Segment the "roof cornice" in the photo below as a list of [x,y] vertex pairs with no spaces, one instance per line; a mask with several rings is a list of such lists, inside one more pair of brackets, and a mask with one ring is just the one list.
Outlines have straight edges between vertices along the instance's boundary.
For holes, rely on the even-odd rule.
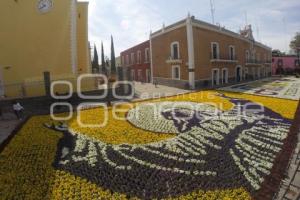
[[[268,50],[270,51],[273,49],[272,48],[265,45],[256,41],[252,41],[246,38],[245,38],[239,34],[224,28],[196,19],[192,17],[192,24],[193,26],[216,32],[233,37],[250,43],[254,42],[254,46],[255,45]],[[186,26],[186,19],[185,19],[163,28],[151,34],[150,37],[151,39],[159,36],[164,34],[182,27]]]

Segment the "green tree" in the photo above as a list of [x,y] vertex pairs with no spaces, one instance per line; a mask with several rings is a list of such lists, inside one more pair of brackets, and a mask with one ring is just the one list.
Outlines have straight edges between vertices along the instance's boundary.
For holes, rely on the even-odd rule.
[[103,42],[101,42],[101,64],[102,62],[101,66],[102,70],[101,68],[103,74],[107,75],[106,64],[105,60],[104,51]]
[[274,57],[278,57],[286,55],[284,54],[286,53],[279,51],[281,50],[276,49],[272,51],[272,56]]
[[299,54],[298,55],[299,57],[300,49],[300,32],[297,32],[296,34],[290,43],[290,48]]
[[300,49],[300,32],[297,32],[296,34],[290,43],[290,48],[294,50],[298,50],[299,47]]
[[94,71],[99,72],[99,61],[97,49],[95,44],[94,46],[94,55],[92,63],[92,67],[93,73]]
[[116,63],[115,54],[114,45],[113,36],[111,36],[111,64],[110,68],[111,70],[111,74],[116,74]]

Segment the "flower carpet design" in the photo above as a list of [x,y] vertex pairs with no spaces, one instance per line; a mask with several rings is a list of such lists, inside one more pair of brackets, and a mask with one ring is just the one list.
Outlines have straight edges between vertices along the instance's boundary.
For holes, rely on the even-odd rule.
[[[20,129],[16,135],[0,154],[0,195],[7,199],[11,199],[16,196],[20,198],[47,199],[270,199],[278,184],[282,177],[282,173],[288,159],[294,136],[290,130],[294,125],[294,116],[297,109],[298,101],[280,99],[225,92],[207,91],[132,103],[132,106],[120,105],[123,110],[116,114],[123,116],[126,120],[114,119],[110,109],[108,125],[102,128],[88,128],[80,127],[75,118],[65,123],[51,122],[49,116],[37,116],[32,118]],[[104,115],[100,107],[79,112],[84,122],[96,122]],[[246,108],[250,108],[251,112],[246,112]]]
[[262,80],[255,81],[253,82],[236,85],[235,85],[222,88],[220,89],[226,91],[238,92],[242,92],[244,93],[257,95],[274,97],[288,99],[295,100],[299,100],[300,98],[300,80],[299,78],[289,77],[281,78],[277,77],[279,78],[269,78]]

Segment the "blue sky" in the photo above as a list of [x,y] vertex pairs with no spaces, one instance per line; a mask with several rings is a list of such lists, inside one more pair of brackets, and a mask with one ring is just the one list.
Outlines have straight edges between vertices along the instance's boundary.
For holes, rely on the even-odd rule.
[[[89,0],[89,40],[97,45],[99,51],[102,40],[104,43],[106,55],[110,55],[110,35],[114,35],[116,54],[117,56],[123,50],[148,39],[150,30],[155,31],[161,28],[163,23],[167,25],[171,24],[186,17],[189,12],[198,19],[211,23],[210,0]],[[214,0],[215,10],[215,22],[220,24],[228,29],[236,32],[246,24],[246,12],[248,22],[253,28],[255,39],[275,49],[279,49],[283,51],[288,51],[289,42],[296,32],[300,32],[300,0]]]

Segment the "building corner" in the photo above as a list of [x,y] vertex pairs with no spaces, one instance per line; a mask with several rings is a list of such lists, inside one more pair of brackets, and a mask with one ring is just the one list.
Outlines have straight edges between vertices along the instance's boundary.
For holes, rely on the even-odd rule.
[[189,13],[188,16],[186,20],[187,38],[188,54],[188,65],[189,83],[189,89],[195,89],[195,63],[194,46],[194,38],[193,31],[192,18]]

